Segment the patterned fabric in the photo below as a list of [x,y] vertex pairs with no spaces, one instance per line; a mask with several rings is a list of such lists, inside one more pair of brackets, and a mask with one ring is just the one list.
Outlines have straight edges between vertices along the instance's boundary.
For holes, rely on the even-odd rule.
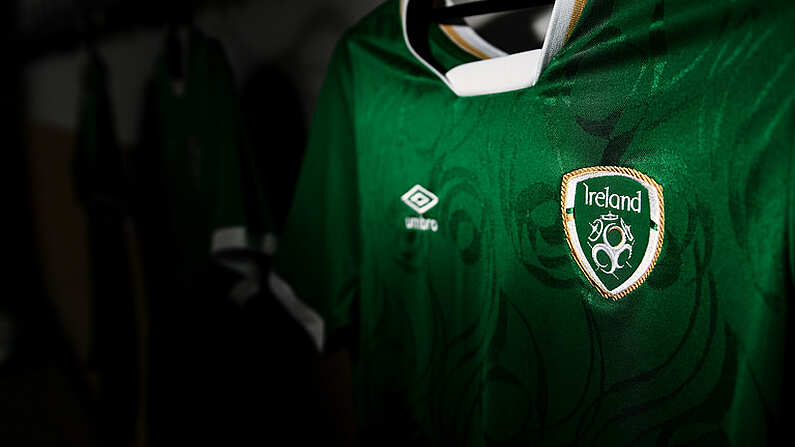
[[[359,430],[364,441],[468,445],[585,445],[764,444],[782,424],[785,344],[793,284],[795,186],[793,176],[795,6],[792,2],[693,2],[681,0],[589,0],[568,40],[533,87],[513,92],[458,98],[411,54],[403,42],[398,1],[389,1],[348,32],[337,47],[318,106],[305,162],[276,267],[300,298],[319,311],[330,336],[352,326],[356,333],[355,394]],[[662,187],[665,197],[665,239],[654,269],[639,287],[618,301],[606,300],[577,266],[567,243],[559,205],[563,175],[592,166],[627,167],[647,175]],[[473,60],[433,25],[430,30],[431,53],[450,67]]]

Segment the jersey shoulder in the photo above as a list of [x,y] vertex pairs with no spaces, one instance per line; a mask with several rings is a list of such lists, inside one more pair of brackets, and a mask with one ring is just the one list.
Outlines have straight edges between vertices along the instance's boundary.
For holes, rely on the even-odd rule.
[[421,63],[414,58],[405,43],[401,15],[401,2],[397,0],[388,0],[376,8],[346,31],[338,43],[336,60],[332,60],[332,64],[339,65],[342,58],[355,75],[365,73],[357,84],[366,84],[377,76],[382,77],[382,81],[388,83],[397,76],[407,73],[415,74],[424,73],[424,68]]

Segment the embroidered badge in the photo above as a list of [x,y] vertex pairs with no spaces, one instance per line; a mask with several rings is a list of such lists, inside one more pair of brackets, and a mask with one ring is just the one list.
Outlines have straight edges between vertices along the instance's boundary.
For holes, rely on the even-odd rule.
[[652,270],[662,247],[664,231],[664,204],[662,187],[649,177],[633,169],[608,166],[599,166],[576,170],[563,176],[561,191],[561,205],[564,229],[572,255],[580,268],[589,280],[606,299],[619,300],[643,283]]

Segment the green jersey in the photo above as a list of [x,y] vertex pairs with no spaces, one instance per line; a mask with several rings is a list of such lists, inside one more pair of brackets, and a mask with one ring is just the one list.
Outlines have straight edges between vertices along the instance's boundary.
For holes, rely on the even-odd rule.
[[[205,384],[223,382],[233,357],[223,355],[234,351],[216,352],[214,347],[233,338],[229,307],[233,301],[245,302],[256,292],[248,284],[255,283],[259,266],[255,262],[264,232],[270,229],[267,208],[258,189],[258,180],[242,122],[240,103],[232,70],[219,42],[194,27],[186,32],[186,45],[167,47],[156,62],[143,127],[142,141],[136,155],[136,216],[141,239],[148,298],[147,416],[149,437],[157,444],[166,443],[176,436],[184,441],[186,425],[203,426],[202,435],[210,439],[233,412],[215,413],[211,409],[224,407],[225,402]],[[227,388],[223,397],[235,394]],[[176,70],[184,63],[184,70]]]
[[434,25],[425,20],[429,1],[387,2],[347,33],[336,48],[318,104],[303,169],[275,268],[280,292],[305,303],[322,317],[326,341],[347,328],[355,329],[354,393],[358,429],[365,443],[485,445],[678,445],[686,443],[752,445],[768,442],[783,421],[787,329],[795,261],[795,196],[793,149],[795,82],[795,6],[782,0],[761,6],[749,1],[697,3],[675,0],[557,0],[542,49],[506,55],[463,25]]
[[[262,234],[270,228],[269,216],[259,190],[253,159],[243,127],[239,98],[233,72],[219,42],[194,27],[186,29],[187,43],[182,49],[183,55],[173,50],[163,52],[157,61],[151,82],[140,148],[136,156],[136,170],[139,201],[138,214],[150,266],[166,282],[173,282],[177,287],[188,288],[194,281],[194,276],[214,256],[227,251],[259,249]],[[184,58],[185,73],[178,77],[172,76],[170,64],[181,63]]]

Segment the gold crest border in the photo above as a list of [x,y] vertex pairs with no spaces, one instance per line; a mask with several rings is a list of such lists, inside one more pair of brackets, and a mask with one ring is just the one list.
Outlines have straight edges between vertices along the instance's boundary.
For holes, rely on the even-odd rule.
[[[663,188],[652,178],[634,169],[614,166],[595,166],[576,170],[563,175],[561,189],[561,213],[564,230],[571,255],[580,269],[592,285],[604,298],[616,301],[621,299],[638,288],[647,278],[655,266],[662,248],[664,238],[665,220]],[[567,217],[565,200],[567,186],[572,179],[582,175],[593,173],[604,173],[602,172],[622,173],[653,186],[658,191],[660,215],[659,221],[659,238],[653,259],[641,277],[624,290],[616,294],[612,294],[602,289],[588,273],[575,251],[567,223]]]

